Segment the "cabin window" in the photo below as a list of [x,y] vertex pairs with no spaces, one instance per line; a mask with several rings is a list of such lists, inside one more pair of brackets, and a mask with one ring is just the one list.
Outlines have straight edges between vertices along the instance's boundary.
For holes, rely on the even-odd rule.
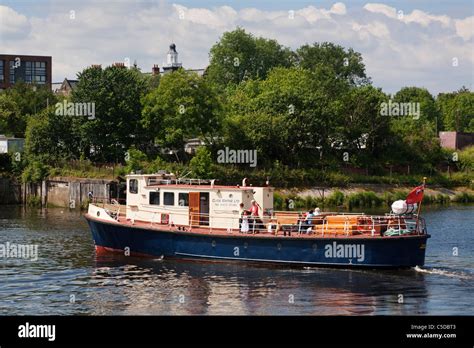
[[159,205],[160,203],[160,192],[150,192],[149,200],[149,204],[152,205]]
[[189,206],[189,194],[187,193],[179,193],[178,198],[178,205],[181,206]]
[[129,193],[134,194],[138,193],[138,180],[134,179],[130,179],[129,182]]
[[164,192],[164,205],[168,205],[173,206],[174,204],[174,192]]

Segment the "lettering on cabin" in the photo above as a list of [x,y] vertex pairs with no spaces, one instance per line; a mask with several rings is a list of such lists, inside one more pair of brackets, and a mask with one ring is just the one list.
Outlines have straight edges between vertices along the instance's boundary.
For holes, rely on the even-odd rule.
[[326,244],[325,247],[325,254],[324,254],[326,258],[338,258],[357,259],[357,261],[362,262],[365,260],[365,244],[338,244],[336,241],[331,244]]
[[238,207],[240,203],[240,199],[222,198],[215,198],[211,200],[215,207],[234,207],[238,208]]

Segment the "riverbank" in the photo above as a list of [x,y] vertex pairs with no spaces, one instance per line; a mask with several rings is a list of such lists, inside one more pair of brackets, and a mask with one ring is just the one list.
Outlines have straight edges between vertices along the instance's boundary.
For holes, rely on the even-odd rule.
[[[346,187],[317,187],[301,189],[297,188],[289,189],[275,189],[275,201],[274,205],[276,210],[286,208],[286,199],[293,199],[294,209],[310,209],[317,206],[328,207],[341,207],[350,210],[357,207],[388,207],[395,201],[401,199],[405,199],[414,186],[405,186],[382,184],[352,184]],[[437,186],[431,187],[427,186],[424,195],[423,204],[442,204],[444,205],[454,203],[474,203],[474,190],[468,187],[462,187],[448,188]]]
[[[2,179],[0,187],[0,204],[19,204],[55,207],[65,207],[73,209],[83,209],[87,207],[88,193],[92,191],[95,197],[116,198],[120,183],[116,180],[107,180],[92,178],[62,177],[53,177],[38,183],[21,184],[13,179]],[[312,187],[288,189],[276,186],[274,207],[277,211],[286,208],[285,200],[290,199],[294,201],[294,209],[310,209],[316,206],[325,207],[337,207],[350,210],[354,208],[389,207],[393,201],[405,198],[414,185],[404,185],[380,183],[353,183],[343,186]],[[452,187],[444,187],[440,185],[427,185],[425,193],[423,204],[474,203],[474,189],[466,186]]]

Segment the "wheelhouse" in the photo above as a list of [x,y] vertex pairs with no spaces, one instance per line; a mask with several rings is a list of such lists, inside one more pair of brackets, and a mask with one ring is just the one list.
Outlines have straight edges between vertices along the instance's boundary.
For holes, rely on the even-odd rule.
[[177,225],[195,227],[203,227],[233,229],[238,229],[241,211],[240,206],[242,202],[244,209],[250,209],[252,200],[255,200],[260,207],[264,216],[271,216],[273,212],[273,195],[274,189],[270,187],[258,187],[246,186],[244,181],[242,186],[238,185],[232,186],[216,185],[215,180],[201,179],[178,179],[172,174],[132,174],[127,176],[127,191],[126,218],[132,220],[149,221],[153,223]]

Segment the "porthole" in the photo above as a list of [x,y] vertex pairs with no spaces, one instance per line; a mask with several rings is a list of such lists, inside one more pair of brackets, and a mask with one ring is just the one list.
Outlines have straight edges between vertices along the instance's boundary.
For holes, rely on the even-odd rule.
[[216,242],[214,239],[211,244],[213,248],[214,247],[216,246]]
[[244,244],[244,248],[247,249],[248,248],[248,244],[246,241]]
[[100,211],[97,211],[97,215],[99,218],[100,214]]
[[277,249],[280,250],[282,249],[282,247],[281,243],[278,243],[277,245]]

